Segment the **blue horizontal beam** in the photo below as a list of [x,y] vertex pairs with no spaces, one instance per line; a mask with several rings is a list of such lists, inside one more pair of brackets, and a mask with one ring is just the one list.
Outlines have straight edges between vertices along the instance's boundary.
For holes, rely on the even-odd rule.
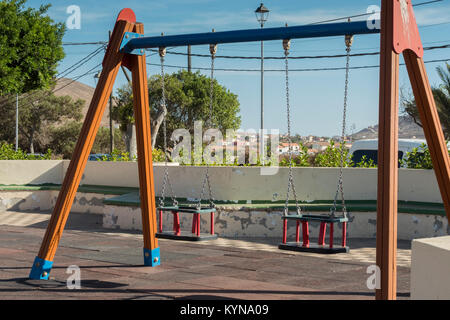
[[333,23],[326,24],[309,25],[286,27],[241,30],[178,35],[168,36],[146,37],[124,39],[122,45],[121,51],[125,53],[132,53],[133,50],[140,49],[164,47],[172,47],[192,45],[218,44],[278,40],[337,36],[380,33],[380,29],[369,29],[366,21],[359,21],[355,22]]

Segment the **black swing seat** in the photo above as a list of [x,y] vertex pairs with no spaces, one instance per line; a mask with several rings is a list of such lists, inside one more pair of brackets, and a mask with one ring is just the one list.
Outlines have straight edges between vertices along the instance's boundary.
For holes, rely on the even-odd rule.
[[[312,215],[314,214],[308,214],[304,215],[287,215],[282,217],[283,221],[283,242],[278,247],[282,250],[296,251],[323,254],[349,253],[349,248],[346,244],[346,237],[348,218],[343,216],[334,216],[322,214]],[[309,222],[318,222],[320,223],[318,243],[310,243],[309,234]],[[293,220],[297,222],[296,231],[296,242],[287,242],[287,223],[289,220]],[[342,223],[342,240],[341,245],[336,246],[333,244],[334,228],[335,223]],[[327,224],[330,224],[329,241],[328,245],[325,243],[326,229]],[[300,223],[302,226],[303,241],[300,243]]]
[[[205,206],[200,207],[194,206],[162,206],[157,208],[157,212],[159,212],[159,232],[155,234],[157,238],[166,239],[186,241],[199,241],[214,240],[218,238],[218,235],[214,233],[214,215],[217,211],[215,207]],[[193,217],[192,222],[192,232],[185,231],[181,231],[179,213],[192,214]],[[211,221],[209,234],[204,233],[200,233],[200,214],[210,214]],[[162,220],[163,220],[162,213],[165,212],[173,213],[173,231],[163,231]]]
[[199,208],[196,206],[163,206],[161,207],[157,207],[157,210],[160,210],[168,212],[174,212],[185,213],[198,214],[216,212],[216,208],[203,206]]
[[308,214],[310,215],[291,215],[283,216],[282,219],[290,220],[309,221],[313,222],[315,221],[319,222],[332,223],[337,223],[348,222],[348,218],[347,217],[343,217],[324,215],[314,215]]

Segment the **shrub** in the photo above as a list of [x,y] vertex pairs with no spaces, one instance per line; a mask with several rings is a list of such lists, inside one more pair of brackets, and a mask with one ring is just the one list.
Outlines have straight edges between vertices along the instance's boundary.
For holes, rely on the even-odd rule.
[[[307,147],[300,143],[300,149],[299,153],[292,156],[292,166],[295,167],[307,167],[311,166],[309,159],[310,159],[310,156],[309,156]],[[282,156],[280,159],[280,166],[289,166],[289,156]]]
[[343,152],[343,167],[348,167],[352,165],[352,162],[349,158],[349,150],[345,148],[345,144],[341,143],[337,147],[332,139],[331,140],[329,146],[322,152],[318,154],[315,158],[314,162],[315,166],[320,167],[341,167],[341,152]]
[[[152,158],[153,162],[164,162],[165,160],[164,151],[163,151],[159,149],[153,149],[152,152]],[[168,162],[170,161],[168,158]]]
[[[135,157],[131,160],[129,152],[123,152],[117,149],[114,149],[112,154],[104,155],[97,161],[107,161],[120,162],[135,161],[138,159]],[[164,152],[158,149],[153,149],[152,152],[152,160],[155,162],[164,162]]]
[[401,161],[402,164],[409,168],[416,169],[433,169],[433,166],[429,149],[428,149],[427,145],[423,144],[419,147],[415,148],[410,152],[407,153],[406,157],[402,160]]
[[12,144],[2,143],[0,146],[0,160],[50,160],[52,157],[52,152],[49,148],[45,155],[30,155],[19,149],[16,151],[14,146]]
[[376,168],[377,166],[374,161],[373,159],[367,159],[367,157],[366,155],[362,156],[362,157],[360,162],[356,163],[356,167],[363,168]]

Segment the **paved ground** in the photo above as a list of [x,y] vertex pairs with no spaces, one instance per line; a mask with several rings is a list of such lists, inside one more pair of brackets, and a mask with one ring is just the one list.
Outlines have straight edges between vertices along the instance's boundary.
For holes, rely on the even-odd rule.
[[[47,224],[48,214],[2,212],[0,218],[0,299],[164,299],[274,299],[278,300],[293,299],[374,299],[373,291],[367,288],[367,267],[375,262],[375,240],[349,239],[351,253],[327,256],[277,250],[278,239],[221,239],[205,242],[183,242],[168,240],[160,240],[162,266],[154,268],[142,267],[142,239],[140,234],[112,232],[98,228],[98,217],[86,215],[72,215],[69,222],[56,255],[50,281],[33,281],[27,279],[31,264],[38,251]],[[409,299],[410,254],[409,242],[399,242],[398,299]],[[66,267],[77,264],[81,269],[81,290],[68,290],[66,286]]]

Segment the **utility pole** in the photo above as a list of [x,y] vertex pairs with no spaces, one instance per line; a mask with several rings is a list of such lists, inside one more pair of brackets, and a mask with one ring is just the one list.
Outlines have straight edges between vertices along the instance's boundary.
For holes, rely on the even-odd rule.
[[[265,159],[266,151],[265,153],[264,134],[264,43],[265,42],[261,41],[261,123],[260,146],[260,150],[261,162],[263,166],[265,163]],[[263,27],[264,29],[264,25],[268,18],[270,10],[262,4],[255,10],[256,18],[260,25],[262,30]]]
[[16,141],[15,148],[16,152],[18,151],[19,137],[18,129],[19,117],[19,96],[17,92],[16,94],[16,129],[15,127]]
[[[109,99],[109,117],[110,135],[110,154],[112,154],[114,149],[114,132],[112,116],[112,111],[113,97],[112,92]],[[111,39],[111,31],[109,31],[109,39]]]
[[188,45],[188,72],[191,72],[192,68],[191,59],[191,45]]

